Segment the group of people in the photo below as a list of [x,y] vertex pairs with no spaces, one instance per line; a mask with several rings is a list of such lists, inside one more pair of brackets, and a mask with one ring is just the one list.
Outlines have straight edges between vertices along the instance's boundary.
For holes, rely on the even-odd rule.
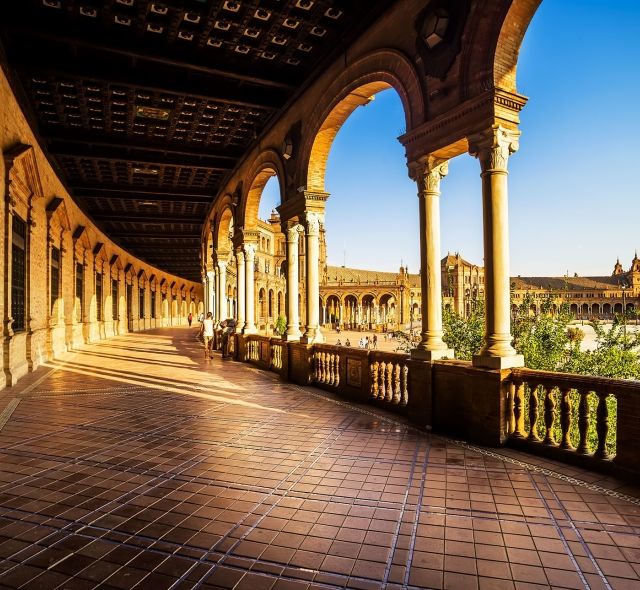
[[[358,344],[358,348],[363,349],[377,349],[377,335],[373,334],[371,338],[369,336],[365,336],[361,337]],[[348,337],[345,341],[344,346],[351,347],[351,343]],[[338,338],[335,344],[337,346],[342,346],[342,341]]]

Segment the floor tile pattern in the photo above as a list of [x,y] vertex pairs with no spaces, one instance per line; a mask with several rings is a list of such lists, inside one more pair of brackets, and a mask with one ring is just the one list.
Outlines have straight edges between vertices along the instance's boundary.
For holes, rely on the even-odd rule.
[[0,588],[142,589],[235,588],[239,590],[375,588],[528,589],[544,588],[640,590],[640,508],[634,488],[616,489],[600,476],[560,466],[536,465],[531,457],[511,451],[489,451],[420,432],[399,420],[371,408],[352,406],[319,391],[281,383],[274,375],[217,357],[206,362],[191,329],[169,329],[124,336],[84,347],[60,362],[50,363],[15,386],[0,392]]

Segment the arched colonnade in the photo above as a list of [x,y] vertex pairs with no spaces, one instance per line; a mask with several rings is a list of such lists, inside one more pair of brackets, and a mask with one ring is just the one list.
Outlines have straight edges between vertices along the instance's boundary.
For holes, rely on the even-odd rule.
[[[208,309],[216,310],[215,300],[224,301],[226,266],[232,263],[236,269],[238,330],[248,334],[256,331],[254,258],[258,243],[257,215],[260,196],[268,178],[277,175],[281,191],[280,220],[285,242],[287,340],[322,343],[319,255],[319,233],[324,222],[325,204],[329,196],[325,189],[326,162],[333,141],[342,124],[357,107],[368,103],[377,92],[391,87],[398,93],[404,108],[406,131],[399,139],[405,147],[409,174],[415,182],[419,201],[421,284],[421,340],[413,356],[428,360],[453,356],[442,339],[442,296],[440,262],[440,195],[450,159],[467,152],[478,160],[482,189],[485,278],[485,345],[473,364],[496,369],[522,365],[523,360],[511,346],[508,222],[508,162],[519,146],[519,113],[527,100],[516,93],[515,74],[519,45],[540,0],[497,1],[480,12],[495,11],[494,18],[480,18],[471,5],[464,19],[459,14],[458,48],[450,47],[454,59],[446,66],[415,61],[384,39],[385,30],[376,31],[381,45],[376,49],[354,46],[352,59],[329,67],[268,132],[229,179],[222,199],[218,199],[210,212],[202,243],[210,245],[202,264]],[[305,324],[300,323],[298,304],[300,292],[304,291]],[[354,317],[363,318],[362,302],[356,301]],[[428,6],[415,19],[429,19]],[[304,250],[303,277],[298,256]],[[416,35],[409,21],[408,38]],[[429,68],[442,69],[436,76]],[[340,303],[343,312],[346,299]]]

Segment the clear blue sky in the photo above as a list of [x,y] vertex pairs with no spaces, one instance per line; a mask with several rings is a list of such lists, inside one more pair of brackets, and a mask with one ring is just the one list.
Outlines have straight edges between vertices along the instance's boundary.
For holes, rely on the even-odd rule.
[[[527,32],[518,63],[518,91],[530,99],[521,116],[521,148],[509,161],[511,273],[517,275],[610,274],[617,255],[626,269],[636,249],[640,250],[640,181],[638,177],[640,130],[640,0],[544,0]],[[396,271],[402,259],[412,273],[419,270],[418,207],[415,184],[407,176],[404,150],[396,138],[404,130],[403,106],[393,90],[379,93],[373,103],[357,109],[340,130],[329,156],[326,185],[331,196],[327,204],[326,220],[329,264],[342,265],[345,250],[347,267]],[[450,162],[449,175],[443,180],[441,203],[442,254],[459,251],[468,261],[483,264],[479,163],[466,154]],[[269,181],[261,202],[260,214],[264,219],[278,202],[276,179]]]

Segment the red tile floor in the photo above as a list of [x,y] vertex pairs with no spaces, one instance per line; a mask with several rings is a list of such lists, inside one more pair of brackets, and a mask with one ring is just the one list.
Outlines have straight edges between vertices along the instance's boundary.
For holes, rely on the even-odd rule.
[[540,462],[513,451],[492,452],[416,431],[401,420],[369,408],[349,405],[319,391],[281,383],[274,375],[218,357],[206,362],[191,329],[169,329],[124,336],[84,347],[59,362],[49,363],[0,395],[0,588],[137,589],[234,588],[252,590],[272,589],[405,588],[499,589],[572,588],[619,590],[640,589],[640,493],[588,472]]

